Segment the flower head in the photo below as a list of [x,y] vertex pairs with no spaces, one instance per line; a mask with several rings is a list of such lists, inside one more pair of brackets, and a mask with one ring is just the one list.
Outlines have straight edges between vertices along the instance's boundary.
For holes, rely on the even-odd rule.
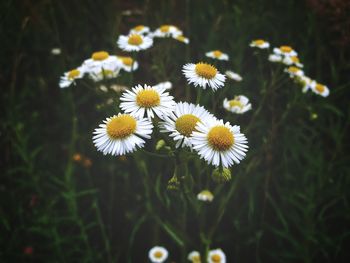
[[119,114],[106,119],[103,123],[99,125],[99,128],[96,128],[94,132],[93,141],[99,152],[100,150],[103,154],[122,155],[135,151],[137,147],[143,147],[145,141],[141,137],[146,138],[150,138],[150,134],[152,133],[153,125],[149,120],[140,118],[140,120],[128,114],[123,114],[119,113]]
[[269,61],[272,62],[282,62],[282,58],[283,59],[281,55],[271,54],[270,54],[268,58]]
[[172,83],[169,81],[164,81],[166,82],[161,82],[153,86],[159,88],[165,88],[163,89],[168,90],[172,89]]
[[150,250],[148,254],[149,258],[150,259],[152,263],[161,263],[165,261],[168,257],[168,251],[164,247],[158,246],[156,246],[151,249]]
[[223,251],[219,248],[218,249],[210,250],[208,254],[208,258],[207,259],[208,263],[226,263],[226,257]]
[[316,82],[317,81],[313,81],[310,85],[312,91],[316,94],[321,96],[326,97],[328,96],[330,92],[327,86],[324,85]]
[[231,166],[235,163],[239,163],[245,157],[245,153],[248,149],[246,137],[240,131],[240,127],[236,125],[232,127],[229,122],[224,123],[222,120],[217,120],[208,124],[198,123],[196,127],[196,131],[193,132],[191,141],[193,146],[193,149],[197,151],[200,157],[204,159],[210,164],[217,166],[221,165],[225,168]]
[[239,74],[229,70],[228,69],[225,73],[225,75],[229,78],[238,82],[242,81],[243,79]]
[[129,34],[148,34],[150,32],[150,28],[146,26],[142,25],[138,25],[134,27],[129,31]]
[[183,43],[188,44],[189,44],[189,39],[182,35],[177,35],[173,36],[174,39]]
[[211,87],[213,91],[217,90],[219,88],[224,85],[225,80],[225,76],[218,71],[217,68],[212,65],[205,63],[201,62],[196,64],[191,63],[183,65],[183,73],[187,79],[188,83],[192,83],[196,86],[200,86],[204,88],[202,89],[206,89],[207,86]]
[[291,56],[297,56],[297,53],[292,47],[284,45],[285,46],[280,46],[279,48],[275,48],[274,47],[273,52],[278,55]]
[[197,198],[198,200],[206,202],[212,202],[214,198],[214,195],[208,190],[202,190],[199,194],[198,192]]
[[150,48],[153,44],[153,39],[147,36],[145,36],[141,34],[132,33],[127,36],[123,35],[120,35],[117,41],[118,47],[123,50],[129,52],[136,51],[136,52]]
[[303,66],[302,62],[301,64],[299,58],[296,56],[285,56],[282,61],[283,64],[290,66],[290,65],[294,65],[300,68],[304,67]]
[[165,92],[165,87],[152,87],[145,84],[143,88],[141,85],[136,86],[131,90],[126,90],[122,95],[120,99],[123,103],[120,103],[120,107],[124,112],[129,113],[135,117],[142,118],[146,115],[150,119],[154,117],[154,113],[160,118],[169,115],[173,110],[175,106],[172,95],[171,97],[168,92]]
[[73,69],[65,73],[64,74],[60,79],[59,85],[61,88],[65,88],[70,86],[73,83],[75,83],[75,80],[83,78],[83,77],[85,73],[85,68],[83,67],[79,67],[74,69]]
[[198,122],[204,123],[209,122],[216,118],[201,106],[192,104],[185,102],[178,102],[175,107],[174,112],[164,118],[164,122],[161,122],[162,132],[170,132],[170,137],[173,137],[174,141],[176,141],[176,147],[185,146],[191,147],[191,134],[195,129]]
[[128,56],[117,56],[118,61],[120,64],[121,69],[126,70],[124,71],[131,72],[137,70],[138,66],[138,62],[133,60],[133,58]]
[[304,73],[301,69],[294,66],[289,66],[291,67],[286,68],[284,71],[289,74],[289,75],[291,78],[303,76],[304,74]]
[[251,103],[249,103],[249,99],[246,96],[242,95],[237,95],[239,96],[235,96],[234,99],[230,100],[229,101],[226,97],[223,102],[223,107],[227,110],[232,112],[233,113],[241,114],[247,112],[245,111],[249,111],[252,107]]
[[173,25],[169,25],[165,24],[156,29],[153,33],[153,37],[163,38],[168,37],[172,37],[174,38],[178,36],[183,35],[183,32],[175,26]]
[[255,39],[257,40],[253,40],[250,44],[250,47],[256,47],[262,49],[266,49],[270,47],[269,41],[268,43],[267,41],[260,39]]
[[209,57],[215,59],[221,60],[225,60],[227,61],[229,60],[229,56],[221,51],[219,50],[216,50],[208,52],[205,54],[208,58]]
[[201,259],[200,254],[198,251],[193,251],[189,253],[187,259],[193,263],[201,263]]

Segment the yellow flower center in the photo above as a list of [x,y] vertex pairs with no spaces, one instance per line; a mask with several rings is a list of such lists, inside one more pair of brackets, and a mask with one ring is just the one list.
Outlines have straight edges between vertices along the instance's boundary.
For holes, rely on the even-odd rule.
[[234,143],[234,139],[233,135],[227,127],[223,126],[217,126],[212,128],[209,132],[207,136],[208,141],[212,148],[218,151],[225,151],[229,149]]
[[298,57],[297,56],[293,56],[292,58],[291,56],[291,60],[295,63],[299,63],[300,61]]
[[217,254],[215,254],[211,256],[212,261],[215,262],[221,262],[221,256]]
[[198,121],[200,121],[200,119],[194,115],[192,114],[186,114],[184,115],[183,115],[176,120],[175,125],[176,128],[180,133],[181,134],[187,137],[189,137],[194,130],[195,132],[195,128]]
[[138,106],[148,108],[154,107],[160,104],[160,97],[158,93],[155,90],[149,89],[146,90],[142,90],[137,93],[136,100]]
[[296,67],[292,67],[294,66],[288,68],[289,73],[290,72],[293,73],[297,73],[300,69]]
[[170,25],[164,25],[160,27],[160,31],[164,33],[165,33],[169,32],[170,28]]
[[223,53],[219,50],[217,50],[213,51],[213,53],[214,57],[218,58],[222,56]]
[[318,92],[323,93],[325,90],[325,86],[321,84],[316,84],[316,87],[315,88]]
[[186,40],[186,38],[182,35],[178,36],[177,35],[176,39],[182,42],[185,42]]
[[76,69],[72,69],[74,70],[69,71],[68,75],[68,79],[72,80],[73,79],[74,79],[80,75],[80,71]]
[[161,251],[157,251],[154,253],[154,257],[158,259],[161,258],[162,258],[163,254]]
[[100,51],[98,52],[94,52],[92,55],[92,59],[96,61],[101,61],[107,59],[109,57],[109,53],[104,51]]
[[196,70],[197,75],[206,79],[211,79],[215,77],[217,72],[217,69],[213,66],[209,64],[205,63],[197,63],[195,67],[195,72]]
[[134,34],[130,35],[128,40],[128,44],[136,46],[141,45],[143,42],[143,40],[141,36],[137,34]]
[[142,31],[145,27],[143,25],[139,25],[135,27],[134,26],[133,30],[138,32]]
[[118,58],[122,60],[123,64],[127,66],[132,66],[133,62],[133,59],[130,57],[118,56]]
[[229,106],[232,107],[238,107],[243,108],[243,104],[239,101],[234,99],[235,100],[230,100],[229,102]]
[[253,41],[254,44],[259,46],[264,44],[266,42],[264,40],[260,39]]
[[293,49],[289,46],[281,46],[280,49],[283,53],[288,53],[292,51]]
[[137,123],[136,122],[135,118],[129,115],[125,114],[117,116],[116,116],[111,119],[107,124],[107,134],[113,139],[121,139],[126,137],[130,135],[135,132]]

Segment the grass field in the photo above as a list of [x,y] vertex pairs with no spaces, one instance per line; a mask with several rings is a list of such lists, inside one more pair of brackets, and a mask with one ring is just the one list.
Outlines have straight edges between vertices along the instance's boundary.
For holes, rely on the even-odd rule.
[[[149,262],[148,251],[157,244],[169,250],[168,262],[189,262],[186,255],[193,250],[201,251],[202,259],[210,249],[221,248],[225,253],[228,262],[350,262],[350,196],[349,109],[350,81],[350,26],[348,1],[285,0],[230,0],[97,1],[5,0],[0,2],[1,32],[1,126],[0,241],[0,262]],[[123,156],[102,155],[93,144],[92,133],[104,119],[118,113],[121,93],[110,87],[152,85],[169,80],[174,87],[169,91],[176,101],[198,102],[217,117],[240,127],[247,138],[249,147],[246,158],[239,164],[229,167],[233,179],[220,185],[212,179],[214,167],[189,150],[176,150],[173,140],[156,128],[143,149]],[[104,50],[112,54],[129,55],[118,48],[117,39],[139,24],[147,25],[153,30],[164,24],[175,24],[191,42],[187,45],[173,39],[156,39],[152,48],[133,54],[140,66],[134,73],[123,72],[117,78],[95,82],[86,78],[63,90],[58,85],[63,73],[79,65],[95,51]],[[329,87],[330,96],[322,97],[310,91],[303,93],[300,86],[287,76],[283,64],[268,62],[269,51],[250,47],[250,41],[261,38],[267,40],[273,48],[288,44],[297,50],[306,75]],[[223,73],[229,68],[244,77],[240,83],[226,78],[225,87],[215,92],[209,89],[202,91],[199,98],[199,88],[188,84],[182,72],[183,65],[201,61],[212,63]],[[241,115],[225,111],[222,100],[241,94],[248,96],[253,109]],[[231,56],[229,61],[215,61],[205,56],[206,51],[219,49]],[[215,200],[205,203],[196,199],[202,189],[211,189]],[[60,49],[60,55],[52,54],[54,48]],[[161,138],[166,146],[159,147]]]

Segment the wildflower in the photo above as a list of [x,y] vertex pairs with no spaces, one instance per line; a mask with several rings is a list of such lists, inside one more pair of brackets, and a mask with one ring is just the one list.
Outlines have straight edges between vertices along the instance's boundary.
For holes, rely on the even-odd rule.
[[60,80],[59,84],[60,88],[64,88],[68,87],[73,83],[75,83],[75,80],[83,78],[85,71],[84,67],[80,67],[73,69],[65,73],[64,74],[60,79]]
[[225,72],[225,75],[229,78],[231,79],[239,82],[243,80],[243,78],[238,74],[232,71],[229,70]]
[[129,34],[148,34],[150,32],[150,28],[146,26],[142,25],[137,25],[139,26],[136,26],[130,30]]
[[302,75],[303,76],[299,76],[295,78],[296,82],[300,85],[302,86],[302,92],[305,93],[310,89],[311,89],[311,85],[313,82],[314,81],[310,78],[306,76]]
[[173,138],[176,143],[176,148],[180,147],[180,146],[184,147],[186,146],[191,147],[191,135],[195,128],[198,122],[202,122],[202,123],[210,121],[215,117],[206,110],[205,110],[203,106],[196,105],[185,102],[178,102],[175,107],[174,112],[164,118],[164,122],[161,123],[161,132],[170,132],[169,136]]
[[330,93],[328,87],[324,85],[320,84],[315,81],[313,82],[311,83],[313,84],[310,84],[311,89],[315,94],[320,95],[324,97],[327,97],[329,94]]
[[88,59],[83,62],[83,67],[87,69],[85,70],[90,73],[91,71],[98,72],[102,71],[102,69],[111,70],[119,66],[116,56],[110,56],[108,52],[104,51],[97,51],[92,54],[90,59]]
[[201,259],[200,254],[198,251],[193,251],[191,252],[190,252],[187,258],[187,259],[193,263],[201,263]]
[[221,169],[217,168],[215,168],[212,174],[212,179],[217,183],[224,183],[230,181],[232,177],[231,176],[231,171],[229,169],[225,168]]
[[200,158],[204,158],[208,163],[218,167],[221,164],[225,169],[235,163],[238,163],[245,157],[248,146],[247,145],[247,140],[244,134],[240,133],[240,127],[236,125],[231,126],[229,122],[224,123],[222,120],[217,120],[210,123],[211,124],[198,123],[196,127],[196,131],[193,132],[191,141],[194,149],[198,152]]
[[176,35],[172,37],[174,38],[174,39],[186,44],[189,44],[189,39],[182,35]]
[[294,66],[289,66],[291,67],[286,68],[284,71],[289,74],[290,77],[292,78],[296,77],[300,77],[304,75],[304,72],[300,69]]
[[213,194],[208,190],[202,190],[199,194],[198,192],[197,198],[198,200],[206,202],[212,202],[214,198]]
[[82,161],[82,157],[81,154],[77,153],[75,153],[72,157],[72,158],[75,162],[79,162]]
[[195,87],[200,86],[205,90],[207,86],[211,87],[213,91],[217,90],[219,88],[224,85],[225,80],[225,76],[218,71],[217,68],[212,65],[205,63],[201,62],[196,64],[190,63],[184,65],[182,70],[189,83],[194,83]]
[[270,47],[269,41],[268,43],[267,41],[260,39],[256,39],[258,40],[254,40],[250,43],[250,47],[256,47],[262,49],[266,49]]
[[107,64],[103,67],[97,67],[93,68],[88,72],[91,79],[96,82],[100,81],[104,79],[110,79],[115,78],[119,75],[120,69],[120,67],[118,63],[109,63],[111,64]]
[[280,46],[279,48],[275,48],[274,47],[273,52],[278,55],[291,56],[297,56],[297,53],[292,47],[288,46]]
[[168,250],[163,247],[159,246],[155,246],[150,250],[148,254],[149,258],[150,259],[152,263],[161,263],[165,261],[168,257]]
[[168,90],[172,89],[172,83],[168,81],[164,81],[166,82],[161,82],[153,86],[159,88],[165,88],[163,89]]
[[121,85],[114,84],[109,87],[109,88],[114,91],[118,93],[124,91],[128,89],[128,87]]
[[213,51],[207,52],[205,55],[208,57],[215,59],[221,60],[225,60],[227,61],[229,60],[229,56],[228,55],[224,53],[219,50],[215,50]]
[[139,34],[131,34],[127,36],[121,35],[120,35],[117,41],[118,47],[123,50],[129,52],[134,51],[139,52],[137,51],[144,50],[150,48],[153,44],[153,39],[147,36],[146,36]]
[[282,61],[283,64],[288,65],[293,65],[293,64],[298,67],[300,68],[304,67],[303,66],[302,62],[301,64],[299,58],[296,56],[285,56]]
[[135,151],[136,147],[143,147],[145,141],[141,137],[146,138],[150,138],[150,135],[152,132],[153,125],[149,120],[145,119],[138,119],[128,114],[123,114],[119,113],[119,114],[106,119],[94,132],[93,141],[99,152],[100,150],[103,154],[122,155],[131,152]]
[[208,258],[207,259],[208,263],[226,263],[226,257],[223,251],[219,248],[218,249],[210,250],[208,254]]
[[183,32],[175,26],[173,25],[163,25],[161,26],[152,33],[153,37],[163,38],[167,37],[171,37],[175,38],[178,36],[184,35],[183,34]]
[[282,62],[282,56],[274,54],[270,54],[268,58],[269,61],[272,62]]
[[51,50],[51,54],[56,55],[60,55],[61,53],[61,49],[59,48],[54,48]]
[[129,113],[134,116],[138,118],[143,118],[145,114],[149,119],[154,118],[154,112],[160,119],[165,115],[169,115],[173,110],[175,103],[172,96],[170,96],[168,92],[165,92],[165,87],[152,87],[145,84],[143,88],[141,85],[136,86],[131,90],[126,90],[122,95],[120,99],[123,103],[120,103],[120,107],[124,112]]
[[128,72],[134,71],[137,70],[138,66],[138,62],[133,60],[133,58],[126,56],[117,56],[117,58],[120,64],[120,67],[124,70]]
[[235,96],[234,99],[230,100],[229,101],[226,97],[223,102],[223,107],[227,110],[232,112],[233,113],[241,114],[251,110],[252,106],[247,97],[243,95],[237,95],[239,96]]

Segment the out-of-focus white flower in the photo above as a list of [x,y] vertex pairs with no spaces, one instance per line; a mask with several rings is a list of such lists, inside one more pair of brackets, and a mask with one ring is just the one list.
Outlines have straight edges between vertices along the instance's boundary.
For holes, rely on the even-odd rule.
[[282,60],[282,56],[274,54],[270,54],[268,58],[269,61],[272,62],[281,62]]
[[186,37],[182,35],[178,35],[172,38],[174,38],[174,39],[186,44],[189,44],[189,39]]
[[153,32],[152,35],[154,37],[162,38],[167,37],[172,37],[174,38],[178,36],[183,35],[183,33],[180,29],[173,25],[162,25]]
[[68,87],[73,83],[74,83],[76,79],[82,79],[85,73],[85,68],[83,67],[79,67],[75,69],[73,69],[65,73],[64,74],[60,79],[60,80],[59,84],[60,88],[64,88]]
[[51,50],[51,54],[56,55],[60,55],[61,53],[61,49],[59,48],[54,48]]
[[208,190],[202,190],[199,194],[198,192],[197,198],[198,200],[206,202],[212,202],[214,198],[214,195]]
[[300,68],[304,67],[303,66],[302,62],[301,64],[299,58],[296,56],[285,56],[282,61],[283,64],[288,65],[293,65],[293,64],[298,67]]
[[162,89],[168,90],[172,89],[172,83],[169,81],[164,81],[166,82],[161,82],[153,86],[159,88],[164,88]]
[[150,250],[148,254],[150,259],[152,263],[161,263],[165,261],[168,257],[168,250],[163,247],[159,246],[155,246]]
[[146,26],[142,25],[137,25],[139,26],[136,26],[129,31],[129,34],[148,34],[150,32],[150,28]]
[[229,70],[228,69],[225,73],[226,76],[231,79],[239,82],[243,80],[243,79],[239,74]]
[[209,57],[215,59],[228,61],[229,60],[229,56],[221,51],[219,50],[216,50],[208,52],[205,54],[208,58]]
[[256,47],[262,49],[266,49],[270,47],[269,41],[268,43],[267,41],[260,39],[256,39],[258,40],[254,40],[250,43],[250,47]]
[[150,48],[153,44],[153,39],[147,36],[145,36],[141,34],[131,34],[127,36],[123,35],[120,35],[117,41],[118,47],[123,50],[129,52],[131,52],[136,51],[136,52]]
[[328,96],[330,92],[328,87],[322,84],[318,83],[315,81],[313,81],[311,85],[310,84],[311,89],[314,93],[323,97],[327,97]]
[[252,106],[247,97],[243,95],[238,95],[240,96],[235,96],[234,99],[230,100],[229,101],[226,97],[223,102],[223,107],[227,110],[234,113],[242,114],[250,110],[251,110]]
[[288,46],[280,46],[279,48],[275,48],[274,47],[273,52],[278,55],[291,56],[297,56],[297,53],[292,47]]
[[301,69],[294,66],[289,66],[291,67],[286,68],[284,71],[289,74],[289,75],[291,78],[303,76],[304,74],[304,73]]
[[208,263],[226,263],[226,257],[223,251],[219,248],[219,249],[210,250],[208,254],[208,258],[207,259]]

